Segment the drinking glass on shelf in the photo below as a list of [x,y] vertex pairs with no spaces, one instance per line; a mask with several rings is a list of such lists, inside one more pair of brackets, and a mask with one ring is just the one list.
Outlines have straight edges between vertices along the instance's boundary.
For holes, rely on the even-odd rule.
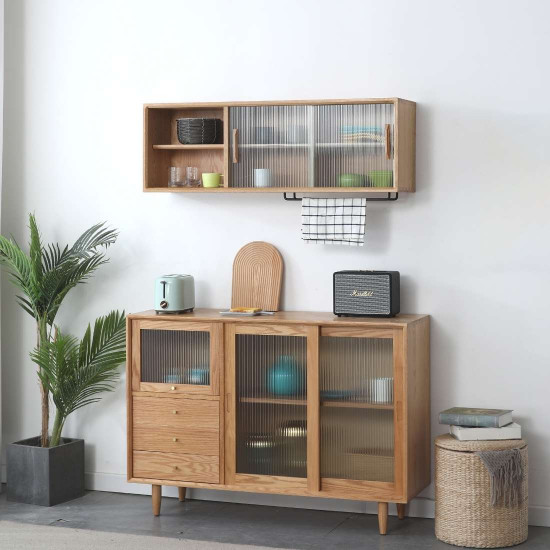
[[374,403],[384,404],[388,404],[393,402],[393,378],[389,377],[378,377],[370,380],[371,384],[370,393],[370,401]]
[[171,166],[169,169],[169,174],[168,187],[181,187],[185,185],[185,182],[183,178],[182,169],[176,166]]
[[186,169],[186,177],[185,184],[190,187],[196,187],[200,185],[200,181],[197,167],[193,167],[189,166]]

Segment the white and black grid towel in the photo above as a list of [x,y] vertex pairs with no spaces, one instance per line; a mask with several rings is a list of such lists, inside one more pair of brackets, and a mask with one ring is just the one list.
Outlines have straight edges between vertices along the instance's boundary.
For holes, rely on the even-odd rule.
[[313,198],[303,197],[302,202],[302,239],[307,242],[326,244],[339,244],[353,246],[363,246],[364,242],[366,213],[366,198]]

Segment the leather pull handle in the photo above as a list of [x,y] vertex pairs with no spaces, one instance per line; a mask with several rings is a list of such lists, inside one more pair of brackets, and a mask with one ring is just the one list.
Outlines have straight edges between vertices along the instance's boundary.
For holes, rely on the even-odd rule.
[[391,125],[386,123],[385,128],[385,147],[386,159],[391,159]]
[[226,411],[228,414],[231,410],[231,405],[230,401],[231,399],[231,395],[230,393],[226,393]]
[[238,147],[238,129],[233,129],[232,139],[233,149],[233,156],[232,160],[234,164],[239,162]]

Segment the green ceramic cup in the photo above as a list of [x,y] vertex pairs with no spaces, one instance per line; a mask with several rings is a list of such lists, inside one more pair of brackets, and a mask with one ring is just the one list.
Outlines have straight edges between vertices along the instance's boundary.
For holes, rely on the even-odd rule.
[[371,187],[393,187],[393,170],[373,170],[368,172],[368,177]]
[[221,179],[223,175],[219,173],[202,173],[202,184],[204,188],[216,188],[221,186]]
[[358,187],[362,185],[363,181],[363,176],[359,174],[349,173],[339,174],[339,178],[338,182],[340,187]]

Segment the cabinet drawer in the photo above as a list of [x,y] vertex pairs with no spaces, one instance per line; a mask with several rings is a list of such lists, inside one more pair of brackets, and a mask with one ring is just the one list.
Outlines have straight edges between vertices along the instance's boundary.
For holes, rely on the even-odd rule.
[[203,399],[187,399],[183,397],[168,398],[162,397],[146,397],[136,396],[133,400],[133,414],[134,426],[139,425],[152,427],[165,426],[180,429],[185,429],[194,427],[209,430],[219,430],[219,401]]
[[212,400],[173,398],[135,397],[133,401],[133,449],[143,451],[161,451],[214,456],[219,456],[219,441],[220,437],[219,418],[219,402]]
[[141,451],[134,451],[133,456],[133,473],[134,477],[150,479],[212,483],[219,483],[219,457],[193,454],[165,453]]

